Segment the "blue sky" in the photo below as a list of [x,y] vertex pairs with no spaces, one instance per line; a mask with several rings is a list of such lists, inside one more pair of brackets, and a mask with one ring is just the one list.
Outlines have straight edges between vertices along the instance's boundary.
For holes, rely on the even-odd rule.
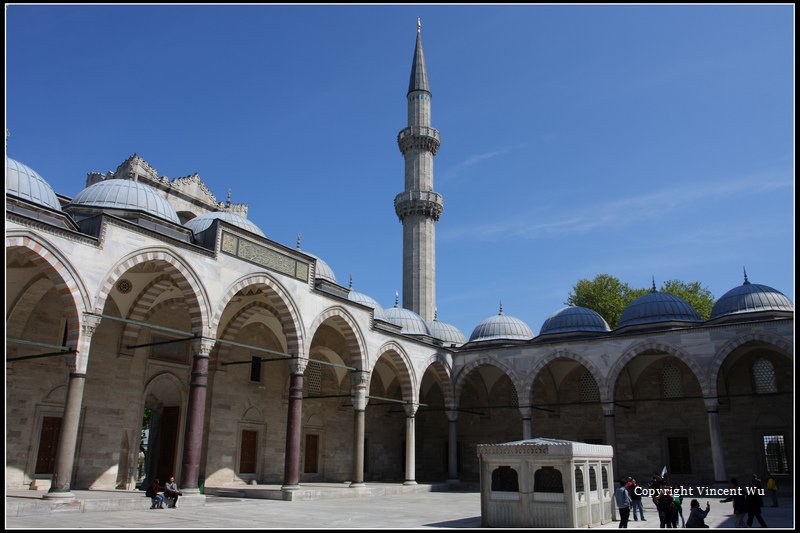
[[6,118],[8,155],[34,168],[60,193],[72,197],[84,187],[86,172],[112,170],[135,151],[171,179],[197,172],[220,201],[231,187],[233,202],[249,203],[249,217],[273,240],[292,247],[299,231],[304,249],[325,259],[345,287],[352,272],[355,288],[390,307],[402,285],[402,228],[393,211],[393,196],[402,191],[404,166],[395,136],[406,124],[406,97],[418,16],[422,17],[422,36],[432,95],[432,125],[441,131],[442,145],[434,164],[434,187],[444,196],[445,210],[437,226],[437,288],[439,317],[469,334],[480,321],[496,313],[501,299],[506,313],[526,321],[537,334],[544,320],[561,307],[575,281],[607,272],[638,288],[672,279],[702,282],[717,298],[741,282],[744,265],[752,282],[773,286],[794,300],[794,9],[792,5],[666,6],[35,6],[6,6]]

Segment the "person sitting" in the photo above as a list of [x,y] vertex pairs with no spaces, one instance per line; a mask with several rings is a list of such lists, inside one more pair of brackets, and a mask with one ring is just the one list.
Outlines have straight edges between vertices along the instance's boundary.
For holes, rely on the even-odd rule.
[[148,487],[146,491],[146,496],[150,497],[152,502],[150,509],[163,509],[164,496],[162,492],[159,491],[160,483],[158,479],[154,479]]
[[700,507],[699,501],[694,498],[691,502],[691,508],[690,515],[685,524],[685,528],[709,528],[709,526],[705,524],[704,520],[710,511],[710,505],[708,501],[704,512]]
[[165,484],[164,495],[165,498],[168,502],[168,508],[177,508],[177,503],[179,496],[182,496],[182,492],[178,488],[176,483],[174,477],[170,477],[169,482]]

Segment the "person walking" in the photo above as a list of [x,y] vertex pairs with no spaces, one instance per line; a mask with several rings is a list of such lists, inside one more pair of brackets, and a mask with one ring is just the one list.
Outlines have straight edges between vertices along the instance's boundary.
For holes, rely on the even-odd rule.
[[631,514],[634,521],[637,521],[637,510],[638,510],[641,520],[645,521],[643,510],[641,488],[636,484],[636,480],[632,478],[630,482],[626,486],[632,501],[632,507]]
[[765,521],[761,515],[761,509],[763,505],[762,497],[759,492],[760,488],[756,482],[752,481],[747,483],[745,501],[748,518],[747,519],[747,526],[751,528],[755,517],[759,521],[760,526],[764,528],[768,527]]
[[772,507],[778,507],[778,503],[777,494],[778,487],[773,475],[771,473],[767,473],[767,486],[766,488],[770,495],[772,500]]
[[738,482],[737,478],[731,478],[730,485],[732,494],[728,497],[720,501],[721,503],[732,502],[735,521],[734,528],[742,528],[746,527],[745,519],[746,511],[746,500],[743,491]]
[[616,505],[619,511],[620,517],[620,523],[619,528],[627,528],[628,520],[630,513],[632,502],[626,486],[626,482],[624,479],[619,482],[619,487],[615,492],[615,497]]

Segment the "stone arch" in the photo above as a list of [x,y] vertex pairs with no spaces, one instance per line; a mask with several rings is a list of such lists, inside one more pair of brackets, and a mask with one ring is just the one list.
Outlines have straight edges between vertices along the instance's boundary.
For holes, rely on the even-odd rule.
[[720,372],[726,358],[735,350],[747,343],[753,341],[760,342],[774,346],[777,350],[790,357],[793,352],[793,343],[777,335],[767,332],[752,332],[736,337],[727,342],[721,349],[716,352],[713,359],[709,365],[707,378],[709,386],[709,396],[716,397],[718,393],[717,385]]
[[156,373],[149,377],[146,381],[143,388],[143,395],[144,403],[146,403],[146,399],[149,394],[152,394],[152,388],[161,384],[161,382],[168,382],[170,387],[177,391],[179,398],[178,404],[185,407],[188,393],[181,379],[173,373],[165,370]]
[[60,251],[50,243],[38,236],[33,236],[25,232],[15,232],[6,236],[6,251],[16,247],[26,249],[26,255],[34,265],[48,264],[51,269],[46,271],[48,277],[55,287],[64,305],[67,325],[67,346],[77,347],[84,313],[92,309],[89,294],[82,279],[77,271]]
[[709,396],[709,386],[706,380],[706,375],[696,360],[674,345],[650,341],[645,341],[636,344],[628,348],[614,364],[610,370],[606,384],[606,396],[611,402],[615,397],[615,391],[616,383],[625,366],[635,357],[647,351],[658,351],[676,357],[688,367],[697,381],[704,396]]
[[537,363],[530,369],[525,377],[525,386],[520,395],[520,398],[531,399],[533,385],[540,373],[548,364],[558,359],[566,359],[574,361],[585,368],[595,380],[599,390],[601,404],[611,400],[604,396],[608,390],[605,378],[595,364],[588,358],[580,354],[564,349],[560,349],[552,351],[537,361]]
[[[372,378],[372,372],[382,356],[386,355],[394,364],[398,372],[398,379],[400,383],[404,401],[417,403],[419,400],[417,386],[417,382],[413,366],[407,353],[396,341],[388,341],[377,350],[375,362],[370,368],[370,382]],[[369,391],[369,384],[367,389]]]
[[521,383],[516,374],[510,367],[500,361],[488,356],[483,356],[478,359],[466,365],[461,369],[456,377],[454,395],[455,406],[459,404],[463,388],[469,375],[472,371],[480,366],[487,365],[498,367],[511,380],[512,384],[517,392],[517,398],[520,399],[519,391],[524,390],[524,385]]
[[287,342],[287,350],[296,357],[307,353],[304,342],[302,318],[294,301],[287,291],[273,278],[265,272],[246,275],[234,282],[226,292],[216,309],[211,320],[209,330],[215,334],[218,333],[219,325],[226,308],[234,296],[245,288],[254,285],[263,285],[269,288],[275,301],[271,302],[276,311],[276,316],[283,327]]
[[[272,315],[279,319],[280,316],[277,310],[266,302],[260,301],[255,301],[249,303],[237,312],[227,323],[224,330],[220,332],[217,338],[222,339],[235,339],[248,321],[256,314],[265,310]],[[228,343],[217,343],[219,356],[221,358],[225,356],[232,348]]]
[[[140,321],[144,321],[145,317],[153,303],[162,292],[170,287],[173,283],[171,278],[168,274],[164,274],[154,279],[141,291],[128,315],[128,319]],[[122,346],[125,347],[136,343],[143,327],[136,324],[125,323],[122,335]]]
[[420,382],[416,384],[419,391],[426,371],[431,368],[438,378],[443,392],[445,407],[448,409],[455,409],[456,404],[455,393],[453,385],[452,368],[442,353],[438,352],[429,357],[422,366],[423,371],[420,377]]
[[350,313],[342,307],[337,305],[326,309],[315,318],[308,331],[307,336],[308,339],[313,339],[314,335],[319,327],[328,320],[343,321],[341,332],[350,350],[351,360],[351,364],[359,369],[364,369],[368,363],[366,344],[362,332],[357,323]]
[[127,271],[137,265],[148,262],[158,262],[164,264],[166,272],[172,281],[184,294],[187,304],[193,332],[205,336],[210,336],[208,332],[209,316],[208,298],[199,277],[183,259],[177,256],[170,250],[159,248],[152,248],[135,252],[120,260],[109,272],[101,284],[95,303],[95,313],[102,314],[108,296],[116,281]]
[[258,407],[251,405],[245,409],[242,415],[242,420],[257,422],[264,422],[263,414]]

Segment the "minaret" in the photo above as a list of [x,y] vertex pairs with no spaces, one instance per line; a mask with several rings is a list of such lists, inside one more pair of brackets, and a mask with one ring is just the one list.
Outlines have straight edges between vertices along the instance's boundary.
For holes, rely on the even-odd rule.
[[405,160],[405,190],[394,199],[396,213],[403,225],[403,307],[416,313],[429,322],[433,319],[436,306],[435,225],[443,210],[443,199],[441,195],[433,191],[433,159],[440,145],[440,136],[438,131],[430,126],[430,103],[431,97],[421,41],[420,22],[418,18],[417,27],[417,37],[407,97],[408,103],[408,126],[398,133],[398,144]]

